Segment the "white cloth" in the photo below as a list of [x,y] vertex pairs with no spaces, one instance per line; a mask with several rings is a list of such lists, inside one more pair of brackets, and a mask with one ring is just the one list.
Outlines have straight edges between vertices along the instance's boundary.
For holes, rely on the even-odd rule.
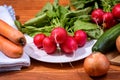
[[[1,52],[0,53],[0,72],[9,71],[17,70],[21,70],[22,67],[26,67],[30,66],[30,59],[28,55],[24,52],[22,57],[21,58],[13,59],[15,58],[10,58],[6,56]],[[9,6],[3,5],[5,6],[0,6],[0,19],[4,20],[6,22],[13,27],[17,29],[17,28],[14,23],[15,17],[15,13],[12,7],[13,6]]]

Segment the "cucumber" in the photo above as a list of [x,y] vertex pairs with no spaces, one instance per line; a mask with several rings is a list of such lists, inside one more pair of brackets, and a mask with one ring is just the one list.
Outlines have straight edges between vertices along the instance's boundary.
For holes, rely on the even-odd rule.
[[115,46],[116,42],[116,38],[120,35],[120,23],[118,24],[106,31],[101,35],[93,46],[92,49],[93,53],[95,51],[99,51],[103,53],[109,52],[110,51],[114,49],[115,49],[116,45]]

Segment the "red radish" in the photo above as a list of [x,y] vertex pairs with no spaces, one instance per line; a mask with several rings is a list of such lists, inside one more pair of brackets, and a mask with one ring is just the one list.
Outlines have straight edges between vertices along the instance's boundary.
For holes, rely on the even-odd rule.
[[117,19],[119,20],[120,18],[120,3],[118,4],[117,4],[113,7],[112,12],[113,16]]
[[114,18],[111,12],[105,12],[103,15],[103,22],[111,22]]
[[82,47],[83,46],[84,46],[87,40],[87,35],[85,31],[81,30],[77,30],[74,34],[74,37],[78,44],[78,46]]
[[44,38],[43,43],[43,48],[47,53],[48,54],[52,54],[56,51],[57,47],[55,42],[49,37],[45,37],[47,38]]
[[103,27],[106,29],[108,29],[116,25],[118,23],[115,19],[110,22],[105,22],[103,23]]
[[61,50],[68,54],[70,54],[74,52],[78,47],[76,40],[72,37],[70,36],[68,36],[64,43],[60,44]]
[[103,18],[102,17],[104,13],[105,12],[101,9],[94,9],[96,10],[92,11],[91,17],[93,21],[94,22],[98,24],[101,24],[103,22]]
[[51,33],[51,37],[53,37],[56,43],[60,43],[60,44],[64,42],[65,41],[67,36],[67,32],[64,28],[60,27],[56,27],[58,28],[54,28]]
[[46,37],[46,35],[42,33],[35,35],[33,39],[34,44],[39,48],[43,47],[42,43],[44,38]]
[[48,36],[51,40],[51,41],[55,43],[55,41],[53,37],[52,36]]
[[114,18],[112,13],[110,12],[106,12],[105,14],[104,12],[103,19],[103,27],[108,29],[109,28],[114,27],[112,26],[116,25],[117,22],[116,21]]

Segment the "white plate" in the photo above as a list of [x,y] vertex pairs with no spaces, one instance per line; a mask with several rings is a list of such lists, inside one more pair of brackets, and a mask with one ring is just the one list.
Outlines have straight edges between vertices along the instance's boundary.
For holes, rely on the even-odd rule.
[[83,46],[85,47],[81,47],[77,49],[73,55],[67,55],[63,53],[59,53],[57,52],[51,55],[48,55],[44,50],[40,49],[39,49],[35,46],[33,42],[29,42],[25,47],[24,50],[25,48],[25,53],[27,53],[30,57],[39,61],[41,61],[51,63],[64,63],[71,62],[83,59],[91,54],[92,50],[91,52],[91,49],[93,45],[96,41],[97,40],[92,40],[88,42]]

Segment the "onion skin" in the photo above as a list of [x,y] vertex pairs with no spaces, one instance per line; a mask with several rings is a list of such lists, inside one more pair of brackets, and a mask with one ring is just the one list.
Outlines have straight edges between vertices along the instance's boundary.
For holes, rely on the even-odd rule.
[[84,64],[83,64],[85,71],[89,76],[96,77],[101,76],[106,74],[109,69],[110,65],[110,63],[106,56],[100,52],[93,52],[92,54],[87,57],[84,61]]
[[116,47],[119,53],[120,51],[120,36],[118,36],[116,40]]

